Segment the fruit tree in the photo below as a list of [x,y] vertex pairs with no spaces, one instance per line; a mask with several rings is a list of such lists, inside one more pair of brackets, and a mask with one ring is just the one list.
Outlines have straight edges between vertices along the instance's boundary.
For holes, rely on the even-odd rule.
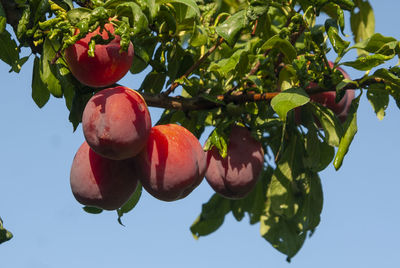
[[[307,238],[318,226],[323,205],[323,195],[319,173],[330,165],[340,169],[357,131],[357,111],[360,98],[367,97],[379,119],[384,116],[391,96],[400,108],[400,70],[398,66],[383,69],[382,64],[400,55],[400,43],[395,38],[375,33],[373,12],[369,2],[364,0],[217,0],[0,0],[0,59],[10,66],[12,72],[19,72],[29,58],[33,58],[32,98],[39,108],[45,106],[51,97],[64,98],[74,132],[81,123],[85,139],[76,154],[69,174],[72,193],[87,213],[99,213],[105,210],[116,210],[121,221],[122,215],[131,211],[138,201],[143,189],[162,202],[178,200],[187,196],[202,182],[210,184],[215,193],[202,205],[200,214],[189,229],[195,237],[205,236],[217,230],[223,223],[225,216],[230,212],[239,222],[247,215],[251,224],[259,224],[261,236],[290,260],[301,248]],[[135,89],[118,81],[126,75],[144,77],[140,87]],[[164,108],[161,118],[151,118],[148,106]],[[0,243],[13,237],[0,221]],[[348,77],[346,67],[366,72],[359,77]],[[198,140],[207,126],[211,131],[204,146]],[[343,60],[353,50],[359,55],[351,60]],[[345,26],[346,18],[350,18],[350,24]]]

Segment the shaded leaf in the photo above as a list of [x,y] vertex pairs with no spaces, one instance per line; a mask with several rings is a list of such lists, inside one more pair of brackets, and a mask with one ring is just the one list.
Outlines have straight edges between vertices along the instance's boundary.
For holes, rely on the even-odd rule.
[[230,200],[231,206],[231,210],[233,215],[237,221],[241,221],[247,212],[249,218],[250,224],[255,224],[259,222],[264,209],[264,205],[266,201],[266,195],[267,187],[271,179],[273,172],[273,168],[269,167],[265,170],[263,170],[257,183],[253,190],[245,197],[241,199],[234,200]]
[[133,2],[126,2],[119,5],[115,8],[118,15],[121,16],[129,18],[130,26],[133,26],[133,33],[135,34],[149,30],[148,27],[149,22],[147,18],[139,5]]
[[307,235],[308,231],[312,231],[319,224],[322,207],[322,190],[318,175],[312,172],[304,172],[301,163],[297,160],[303,154],[301,141],[298,136],[293,136],[290,140],[279,161],[272,177],[270,185],[267,191],[267,199],[264,212],[261,217],[260,224],[260,233],[274,248],[287,255],[289,261],[299,250],[303,244]]
[[1,60],[11,66],[11,70],[18,73],[20,71],[21,67],[19,63],[19,49],[17,46],[16,42],[12,39],[11,34],[7,31],[5,31],[0,34],[0,60]]
[[140,87],[140,90],[144,90],[145,92],[153,94],[157,94],[160,93],[164,86],[166,78],[166,74],[164,73],[159,73],[155,71],[152,71],[145,77]]
[[269,39],[262,45],[261,49],[264,50],[275,48],[279,49],[282,54],[284,55],[287,63],[291,63],[297,56],[297,54],[296,50],[293,46],[288,40],[280,38],[279,35],[275,35]]
[[122,225],[121,217],[125,214],[131,211],[137,204],[141,196],[142,192],[142,186],[139,182],[137,187],[135,191],[128,200],[121,208],[117,209],[118,218],[118,222]]
[[88,206],[84,206],[83,209],[86,212],[92,214],[99,214],[103,212],[103,209],[95,207]]
[[12,239],[13,236],[12,233],[7,230],[3,227],[3,222],[1,218],[0,219],[0,244],[1,244],[11,239]]
[[79,124],[82,120],[82,117],[83,111],[87,103],[92,96],[94,94],[90,93],[82,93],[79,91],[75,91],[75,94],[73,98],[71,107],[69,115],[69,121],[72,123],[74,132],[76,130]]
[[205,236],[215,231],[223,224],[225,216],[230,210],[230,201],[217,194],[214,194],[207,203],[203,204],[201,213],[195,221],[191,226],[190,229],[195,239],[197,239],[201,236]]
[[291,221],[284,218],[269,213],[265,213],[261,218],[260,223],[260,232],[263,237],[276,249],[284,254],[288,256],[288,261],[298,252],[304,243],[308,232],[299,232],[297,229],[297,222]]
[[52,63],[51,62],[55,56],[58,48],[59,44],[56,43],[47,38],[44,42],[43,49],[43,53],[41,59],[41,79],[46,86],[48,90],[53,96],[58,97],[63,97],[63,91],[61,86],[61,82],[59,79],[59,71],[57,68],[56,64]]
[[156,0],[156,3],[161,5],[167,3],[180,3],[185,5],[189,7],[195,12],[198,17],[200,17],[200,11],[198,6],[194,0]]
[[338,119],[335,115],[333,111],[317,103],[311,102],[312,106],[312,111],[321,125],[324,130],[325,135],[325,139],[328,144],[332,146],[339,147],[340,140],[343,134],[343,129]]
[[385,115],[385,111],[387,108],[389,104],[389,92],[385,90],[385,86],[381,84],[375,84],[374,86],[370,86],[367,93],[367,97],[377,116],[379,120],[383,119]]
[[313,130],[312,126],[308,126],[309,131],[307,133],[305,139],[305,144],[306,156],[304,159],[304,165],[308,168],[315,172],[318,172],[323,170],[330,164],[333,159],[335,155],[335,151],[333,147],[328,144],[323,140],[321,141],[318,137],[317,132],[315,128]]
[[32,79],[32,98],[38,107],[41,108],[47,103],[50,97],[50,93],[47,88],[47,87],[41,78],[41,62],[39,58],[35,57],[33,66]]
[[206,44],[208,40],[208,36],[203,26],[194,25],[193,30],[191,38],[189,41],[189,44],[194,47],[198,47]]
[[0,4],[0,34],[1,34],[5,31],[6,23],[6,14],[1,3]]

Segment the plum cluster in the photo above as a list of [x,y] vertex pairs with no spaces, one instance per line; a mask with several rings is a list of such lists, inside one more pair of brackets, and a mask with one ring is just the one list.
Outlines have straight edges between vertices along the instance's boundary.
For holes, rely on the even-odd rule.
[[182,199],[192,192],[202,181],[204,176],[215,191],[228,198],[241,198],[251,191],[255,184],[263,167],[264,153],[261,144],[251,136],[250,132],[245,127],[232,126],[230,141],[228,145],[226,158],[222,158],[215,147],[205,153],[198,139],[187,129],[177,124],[159,125],[152,127],[150,114],[146,102],[139,93],[129,88],[121,86],[110,87],[128,72],[133,58],[133,47],[131,43],[127,52],[120,52],[119,38],[117,34],[112,41],[106,44],[96,44],[94,57],[88,57],[89,44],[92,36],[99,34],[106,40],[114,30],[111,24],[106,24],[103,32],[98,29],[68,48],[64,54],[72,74],[82,83],[92,87],[107,87],[93,95],[86,105],[82,117],[82,127],[85,139],[74,157],[70,174],[70,181],[72,192],[77,201],[84,205],[97,207],[107,210],[119,209],[136,190],[139,181],[151,196],[164,201],[172,201]]
[[205,177],[215,191],[228,198],[241,198],[247,195],[253,188],[263,167],[264,153],[261,144],[251,136],[250,132],[245,127],[233,125],[227,151],[227,158],[222,158],[215,147],[205,153],[198,139],[188,130],[180,125],[174,124],[151,126],[151,118],[146,103],[139,93],[134,90],[121,86],[104,89],[95,94],[88,102],[84,110],[82,120],[82,127],[85,139],[75,156],[71,167],[70,182],[72,191],[77,201],[88,206],[93,206],[108,210],[116,209],[122,206],[134,192],[140,180],[146,191],[156,198],[165,201],[172,201],[184,198],[196,188]]

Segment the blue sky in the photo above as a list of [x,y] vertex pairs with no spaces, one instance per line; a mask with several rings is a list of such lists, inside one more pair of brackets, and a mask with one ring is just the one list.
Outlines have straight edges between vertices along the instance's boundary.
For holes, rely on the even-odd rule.
[[[27,267],[31,268],[64,267],[192,267],[325,267],[395,267],[398,263],[400,232],[398,225],[400,218],[398,207],[400,203],[399,153],[400,112],[392,100],[389,106],[386,118],[379,122],[364,95],[360,105],[358,121],[359,130],[342,167],[337,173],[332,165],[321,173],[325,199],[321,222],[315,233],[306,243],[290,264],[285,261],[285,257],[270,246],[259,234],[259,225],[250,226],[246,218],[238,224],[230,214],[221,228],[212,235],[195,240],[188,229],[201,210],[201,204],[207,201],[213,192],[205,181],[186,199],[170,203],[158,201],[145,192],[136,208],[122,219],[126,227],[118,225],[116,212],[106,212],[99,215],[86,214],[71,194],[69,183],[69,170],[74,155],[83,140],[81,127],[73,134],[63,99],[52,98],[43,109],[37,108],[30,96],[32,61],[28,61],[20,74],[8,73],[9,67],[0,62],[0,120],[1,124],[0,141],[0,214],[6,227],[13,232],[14,238],[10,241],[0,245],[0,267],[11,268]],[[376,31],[400,39],[400,33],[396,21],[400,7],[400,1],[372,1],[376,17]],[[141,76],[127,76],[120,83],[136,89],[141,81]],[[361,73],[345,68],[351,77],[357,78]],[[154,123],[157,119],[160,109],[151,109]]]

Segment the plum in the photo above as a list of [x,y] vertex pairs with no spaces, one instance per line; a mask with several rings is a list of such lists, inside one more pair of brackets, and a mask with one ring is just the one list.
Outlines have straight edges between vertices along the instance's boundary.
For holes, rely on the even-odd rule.
[[143,148],[150,133],[151,125],[151,118],[145,101],[139,93],[126,87],[119,86],[117,87],[104,89],[95,94],[88,102],[85,107],[82,118],[82,125],[85,138],[91,148],[97,153],[105,157],[116,160],[126,159],[137,155]]
[[256,183],[263,168],[264,158],[264,152],[261,143],[252,137],[250,132],[244,127],[235,125],[232,128],[229,139],[229,143],[227,149],[227,156],[223,159],[215,146],[207,152],[207,170],[205,176],[207,181],[215,191],[226,198],[235,199],[243,198],[252,190]]
[[[95,87],[104,87],[112,85],[121,79],[129,70],[132,64],[134,55],[134,49],[132,43],[129,44],[127,51],[121,51],[120,43],[121,37],[116,34],[113,40],[106,44],[96,44],[95,47],[94,57],[88,56],[89,45],[88,45],[92,37],[100,34],[104,40],[109,40],[109,35],[107,31],[114,34],[114,26],[110,23],[108,23],[103,26],[107,30],[100,31],[100,27],[94,31],[89,33],[83,38],[79,40],[74,44],[65,49],[65,59],[71,72],[78,81],[88,86]],[[75,34],[79,33],[78,28]]]
[[95,153],[85,141],[77,151],[72,164],[70,174],[70,183],[73,194],[77,201],[84,205],[98,207],[107,210],[113,210],[122,206],[134,192],[138,184],[138,178],[137,173],[133,159],[118,161],[105,158]]
[[201,181],[204,175],[204,161],[200,144],[190,132],[183,127],[175,124],[155,125],[151,130],[150,135],[143,151],[135,158],[140,172],[140,180],[144,188],[152,195],[156,198],[165,201],[174,201],[186,197]]

